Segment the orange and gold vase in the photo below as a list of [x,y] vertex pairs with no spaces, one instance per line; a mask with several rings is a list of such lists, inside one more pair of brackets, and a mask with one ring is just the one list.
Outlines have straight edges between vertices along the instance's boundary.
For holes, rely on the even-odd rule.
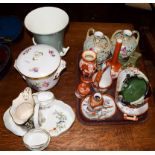
[[117,78],[118,76],[118,74],[121,69],[121,65],[118,60],[118,57],[121,49],[122,43],[122,39],[117,39],[116,42],[114,53],[112,59],[108,62],[109,66],[110,64],[112,68],[111,69],[111,74],[113,79]]
[[81,81],[87,83],[91,83],[92,81],[92,77],[95,72],[97,67],[96,65],[96,61],[97,55],[94,51],[88,50],[86,52],[85,50],[82,54],[82,57],[79,63],[80,70],[82,71]]

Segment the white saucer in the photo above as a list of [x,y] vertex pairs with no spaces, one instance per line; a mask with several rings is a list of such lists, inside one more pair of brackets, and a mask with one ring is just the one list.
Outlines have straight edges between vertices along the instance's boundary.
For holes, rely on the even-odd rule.
[[104,102],[103,107],[99,110],[95,111],[91,111],[89,107],[89,96],[88,96],[82,101],[81,105],[81,109],[82,113],[87,119],[92,120],[103,120],[107,119],[111,117],[115,114],[116,110],[116,106],[114,101],[112,97],[109,95],[102,95]]
[[73,123],[75,119],[75,114],[70,106],[59,100],[55,99],[53,102],[51,107],[46,109],[39,109],[39,120],[40,128],[47,130],[50,134],[52,136],[57,136],[69,129]]

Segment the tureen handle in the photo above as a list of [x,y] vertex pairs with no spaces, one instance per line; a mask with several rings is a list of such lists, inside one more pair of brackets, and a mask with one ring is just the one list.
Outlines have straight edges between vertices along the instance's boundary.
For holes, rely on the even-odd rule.
[[65,47],[62,48],[62,52],[60,52],[60,55],[61,57],[66,55],[66,54],[70,48],[69,46],[65,48]]
[[86,35],[86,40],[90,35],[94,34],[95,30],[94,28],[89,28]]
[[114,39],[115,35],[122,32],[122,30],[116,30],[113,35],[112,34],[111,41],[115,40]]
[[132,34],[136,34],[138,36],[134,38],[136,38],[137,46],[139,42],[140,36],[139,32],[137,30],[133,30],[132,33]]
[[59,76],[62,70],[66,68],[66,61],[65,60],[61,60],[60,64],[56,72],[55,73],[54,77],[55,77],[56,80]]
[[23,75],[21,73],[18,68],[16,64],[16,60],[15,59],[14,67],[21,75],[25,81],[26,79],[27,78]]

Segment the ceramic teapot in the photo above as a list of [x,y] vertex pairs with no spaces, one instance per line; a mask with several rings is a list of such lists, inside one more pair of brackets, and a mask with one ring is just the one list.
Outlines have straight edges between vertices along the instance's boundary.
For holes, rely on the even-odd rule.
[[110,57],[110,53],[111,45],[109,38],[101,32],[99,31],[95,31],[95,29],[91,28],[89,29],[88,29],[86,37],[86,41],[85,39],[84,44],[83,50],[85,51],[86,50],[92,50],[96,52],[97,54],[97,59],[98,69],[100,68],[99,66],[106,60]]
[[121,64],[122,62],[122,64],[128,60],[130,56],[135,50],[139,42],[140,35],[138,31],[134,30],[133,31],[129,30],[119,30],[115,31],[111,38],[111,48],[112,46],[111,51],[113,55],[114,51],[114,50],[117,38],[118,39],[122,39],[123,41],[121,49],[119,56],[119,60]]

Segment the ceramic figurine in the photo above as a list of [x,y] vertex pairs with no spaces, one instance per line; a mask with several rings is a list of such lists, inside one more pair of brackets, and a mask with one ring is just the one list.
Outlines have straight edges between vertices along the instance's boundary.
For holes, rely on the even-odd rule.
[[35,128],[39,128],[44,129],[49,132],[51,136],[57,136],[69,129],[73,123],[75,119],[75,115],[71,107],[63,102],[59,100],[55,99],[54,94],[48,91],[44,91],[42,92],[34,93],[33,96],[36,104],[35,106],[33,120],[34,118],[34,124]]
[[109,66],[110,64],[112,68],[111,71],[112,77],[113,79],[117,78],[118,74],[121,69],[121,65],[118,60],[118,56],[120,52],[122,45],[122,40],[121,39],[117,39],[114,52],[112,59],[108,62]]
[[116,103],[118,107],[124,114],[124,119],[126,119],[136,121],[138,120],[138,116],[143,114],[144,113],[148,110],[148,99],[151,93],[151,90],[148,79],[140,70],[136,68],[131,67],[126,69],[125,69],[120,72],[117,80],[116,91],[116,95],[115,97]]
[[88,50],[86,52],[85,50],[82,54],[82,58],[80,60],[79,65],[80,69],[82,72],[81,81],[87,83],[93,82],[92,81],[92,76],[93,74],[96,70],[96,53],[94,51]]
[[110,95],[106,95],[106,94],[104,95],[100,93],[96,93],[90,96],[86,96],[81,102],[81,112],[86,119],[98,121],[105,120],[110,118],[115,114],[116,110],[116,106],[114,100]]
[[107,89],[111,86],[112,82],[111,70],[111,66],[108,65],[104,70],[97,71],[93,76],[92,80],[93,82],[93,84],[92,84],[95,91],[98,92],[98,91],[103,93],[107,91]]
[[78,98],[82,98],[89,94],[91,90],[90,89],[90,85],[86,83],[80,83],[77,88],[75,92],[76,97]]
[[111,52],[114,53],[115,46],[117,38],[118,39],[122,39],[123,41],[119,56],[119,62],[122,64],[126,62],[129,58],[130,56],[135,50],[139,42],[140,35],[138,31],[134,30],[133,31],[129,30],[117,30],[112,36],[111,38],[112,48]]
[[109,57],[110,59],[111,53],[111,44],[109,38],[101,32],[100,31],[96,31],[92,28],[90,28],[90,30],[89,28],[86,36],[86,40],[85,40],[83,49],[84,51],[87,50],[92,50],[96,52],[97,54],[97,69],[100,70],[101,68],[102,63],[106,61]]
[[29,86],[36,90],[40,91],[43,90],[47,90],[55,86],[57,83],[59,79],[61,71],[65,68],[66,68],[66,62],[63,60],[61,58],[57,50],[54,48],[48,45],[41,44],[39,45],[34,45],[27,48],[23,51],[20,54],[16,60],[14,66],[17,70],[27,82]]

